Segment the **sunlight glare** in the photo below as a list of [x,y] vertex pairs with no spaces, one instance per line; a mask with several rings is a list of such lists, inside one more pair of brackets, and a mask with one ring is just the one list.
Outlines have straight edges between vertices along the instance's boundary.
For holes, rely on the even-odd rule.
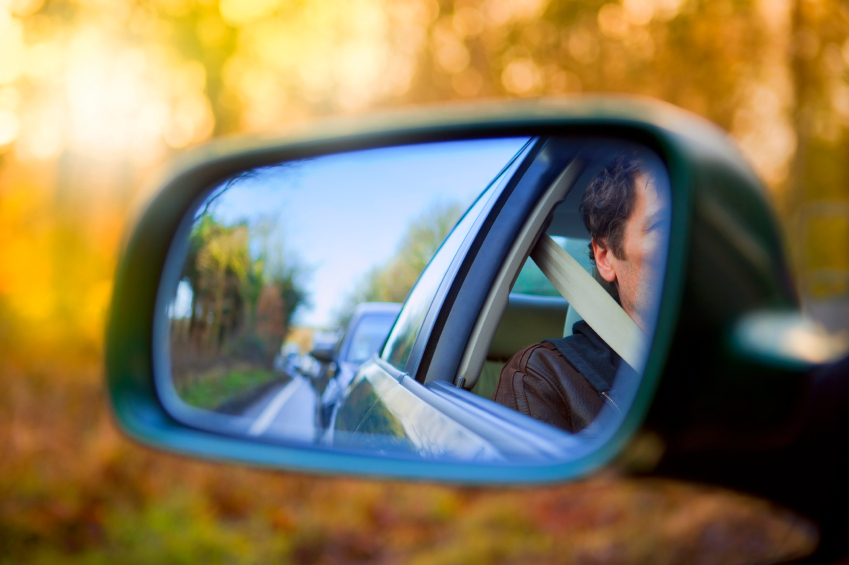
[[45,103],[34,108],[29,108],[22,114],[21,119],[22,126],[15,144],[15,156],[23,162],[35,160],[40,161],[54,158],[60,154],[65,144],[63,123],[65,119],[65,113],[55,105]]
[[17,79],[21,72],[21,65],[25,47],[22,23],[17,19],[13,17],[0,5],[0,55],[0,85],[11,83]]
[[243,106],[242,123],[248,130],[264,129],[273,123],[290,122],[302,114],[305,106],[324,105],[338,110],[351,111],[367,107],[382,97],[402,94],[408,89],[415,67],[417,54],[426,38],[424,27],[435,9],[425,0],[388,10],[383,0],[359,0],[355,2],[329,1],[287,5],[285,17],[282,13],[259,20],[239,19],[237,47],[225,66],[223,76],[226,87]]
[[277,0],[221,0],[219,7],[223,18],[229,24],[235,26],[240,26],[255,21],[272,14],[279,6],[280,2]]
[[15,113],[10,110],[4,110],[0,109],[0,148],[13,142],[17,137],[20,127],[20,123],[18,118]]

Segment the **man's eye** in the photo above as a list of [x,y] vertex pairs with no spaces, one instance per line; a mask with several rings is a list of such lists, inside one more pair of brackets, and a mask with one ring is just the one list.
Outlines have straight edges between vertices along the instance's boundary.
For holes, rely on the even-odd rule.
[[662,229],[665,229],[667,226],[667,222],[664,220],[658,220],[654,222],[648,227],[647,231],[654,231]]

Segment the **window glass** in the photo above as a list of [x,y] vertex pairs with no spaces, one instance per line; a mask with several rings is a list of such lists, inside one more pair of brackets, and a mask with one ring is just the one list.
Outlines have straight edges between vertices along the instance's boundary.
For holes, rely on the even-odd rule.
[[363,318],[357,325],[352,336],[348,352],[345,361],[351,363],[361,363],[365,361],[380,349],[396,317],[395,315],[382,315],[380,316],[372,316]]
[[[527,260],[520,272],[512,289],[512,293],[540,296],[560,297],[560,293],[556,289],[532,260]],[[557,236],[551,236],[555,242],[581,264],[588,272],[592,272],[592,265],[589,259],[588,247],[590,239]]]

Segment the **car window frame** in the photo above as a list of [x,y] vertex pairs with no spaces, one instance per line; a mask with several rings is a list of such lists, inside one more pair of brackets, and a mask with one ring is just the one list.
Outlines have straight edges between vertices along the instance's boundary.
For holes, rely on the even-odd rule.
[[502,191],[497,202],[491,208],[464,255],[454,260],[461,264],[447,289],[427,338],[422,357],[423,363],[415,376],[417,381],[426,384],[437,381],[445,381],[452,384],[470,336],[494,280],[517,235],[540,198],[564,169],[581,152],[572,139],[564,136],[540,137],[536,145],[537,151],[528,157],[510,181],[510,190]]
[[517,277],[528,258],[528,254],[533,245],[544,231],[547,219],[556,206],[565,200],[578,183],[586,166],[579,154],[569,162],[553,182],[540,196],[537,203],[526,218],[507,254],[504,258],[477,317],[465,349],[453,383],[469,390],[476,384],[482,370],[488,350],[507,307],[510,293]]
[[[415,305],[410,300],[414,298],[416,289],[426,274],[434,265],[434,261],[444,249],[445,242],[455,233],[449,233],[432,259],[419,276],[417,281],[410,291],[381,351],[379,357],[400,371],[418,380],[417,375],[426,347],[434,330],[434,325],[449,293],[456,280],[462,264],[493,211],[506,194],[511,193],[524,172],[545,144],[545,138],[534,136],[510,159],[482,193],[480,198],[484,197],[488,191],[492,190],[470,227],[463,236],[463,240],[454,254],[448,268],[442,277],[436,291],[430,299],[425,316],[419,324],[415,339],[402,369],[388,359],[390,353],[387,348],[391,347],[393,334],[397,331],[404,332],[405,314]],[[465,213],[469,214],[480,201],[476,200]],[[464,216],[458,222],[454,229],[464,221]]]

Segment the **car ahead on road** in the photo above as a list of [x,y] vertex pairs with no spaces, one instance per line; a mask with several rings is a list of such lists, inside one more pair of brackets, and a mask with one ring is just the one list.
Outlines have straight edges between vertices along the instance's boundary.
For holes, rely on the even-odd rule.
[[[820,544],[806,562],[834,563],[849,557],[849,463],[849,356],[801,315],[778,229],[763,186],[722,131],[699,118],[665,104],[615,97],[484,105],[339,121],[288,139],[227,141],[186,156],[167,174],[129,238],[118,269],[108,334],[107,371],[114,415],[125,432],[145,444],[185,454],[283,469],[470,484],[529,485],[574,480],[610,466],[634,474],[710,483],[769,498],[814,520],[820,528]],[[331,442],[250,433],[255,421],[188,407],[175,391],[170,370],[171,308],[197,213],[215,198],[233,205],[260,200],[268,208],[287,178],[327,180],[314,186],[314,199],[328,204],[340,185],[357,197],[356,229],[392,224],[396,217],[380,208],[395,194],[413,198],[423,183],[436,185],[464,178],[478,168],[492,173],[414,285],[380,353],[360,367],[346,390],[333,423]],[[566,432],[491,400],[506,362],[526,345],[562,338],[588,325],[622,359],[598,412],[582,428]],[[595,179],[622,155],[636,155],[652,178],[652,259],[639,318],[626,310],[619,278],[612,286],[602,263],[588,264],[582,254],[590,237],[581,216],[582,198]],[[341,242],[353,229],[345,225],[327,239]]]
[[336,371],[336,366],[333,355],[334,349],[338,346],[340,339],[340,331],[316,331],[313,336],[313,349],[303,358],[302,367],[299,372],[310,379],[311,383],[317,394],[321,395]]
[[318,425],[323,428],[332,427],[336,409],[359,367],[380,351],[401,309],[402,304],[394,303],[368,302],[357,305],[347,324],[342,337],[332,354],[326,358],[327,362],[335,363],[335,371],[321,394],[318,410]]
[[282,345],[280,352],[274,357],[273,366],[276,371],[290,375],[294,374],[298,370],[300,359],[300,347],[295,343],[287,342]]

